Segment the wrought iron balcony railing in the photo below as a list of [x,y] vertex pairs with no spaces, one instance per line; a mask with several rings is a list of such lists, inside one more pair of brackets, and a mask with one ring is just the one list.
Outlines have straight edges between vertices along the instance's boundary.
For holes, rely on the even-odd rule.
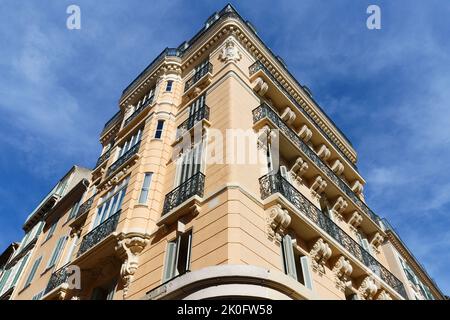
[[96,227],[87,234],[84,237],[80,245],[80,248],[77,255],[79,256],[100,242],[116,230],[121,212],[120,210],[114,214],[107,219],[102,223]]
[[110,149],[107,151],[99,157],[97,161],[95,166],[96,168],[103,163],[108,159],[109,159],[111,151],[111,149]]
[[67,269],[68,265],[65,265],[56,271],[52,273],[52,274],[45,290],[45,294],[49,293],[51,291],[61,285],[67,281],[69,274],[68,276]]
[[324,163],[322,159],[305,143],[301,139],[296,132],[289,127],[278,115],[271,107],[266,104],[263,104],[253,110],[253,122],[255,123],[265,118],[269,119],[282,133],[290,139],[293,144],[309,157],[309,159],[323,171],[327,177],[335,183],[341,191],[347,195],[360,209],[378,225],[379,217],[364,203],[357,196],[347,184],[330,169],[328,165]]
[[211,63],[209,61],[208,63],[203,66],[203,67],[196,71],[194,75],[186,82],[184,92],[188,91],[191,87],[201,80],[203,77],[209,73],[212,73],[213,69],[213,67]]
[[[280,91],[282,91],[304,116],[307,117],[316,128],[318,130],[324,135],[330,144],[332,144],[339,153],[346,159],[347,159],[349,164],[357,171],[356,165],[350,160],[348,156],[344,154],[334,141],[331,140],[328,135],[321,127],[317,125],[315,121],[297,102],[283,86],[260,61],[257,61],[249,67],[249,74],[252,75],[258,71],[261,70],[273,81]],[[327,116],[323,110],[322,112],[324,115],[330,122],[335,128],[350,145],[352,145],[350,141],[346,137],[328,116]],[[317,103],[315,104],[321,109]]]
[[184,133],[188,131],[198,122],[204,119],[209,120],[209,113],[210,111],[208,106],[204,105],[204,106],[189,116],[189,118],[185,120],[182,124],[178,126],[176,134],[176,139],[179,139]]
[[259,181],[260,185],[261,196],[263,200],[274,194],[278,193],[284,196],[301,214],[305,216],[321,229],[329,235],[358,260],[366,266],[403,297],[407,298],[403,283],[374,258],[371,254],[364,249],[352,238],[305,197],[300,192],[278,173],[261,177]]
[[92,196],[82,204],[80,206],[78,210],[77,217],[78,217],[89,211],[92,206],[94,199],[95,195]]
[[193,196],[196,195],[203,198],[205,177],[203,173],[198,172],[169,193],[166,195],[162,214],[163,216],[169,212],[174,208],[178,206]]
[[116,124],[119,120],[121,116],[121,112],[120,110],[109,120],[108,120],[104,126],[103,131],[102,129],[102,134],[107,131]]
[[152,96],[152,97],[148,99],[137,109],[125,120],[124,125],[125,126],[129,123],[135,118],[148,106],[153,102],[154,96]]
[[140,145],[140,141],[139,141],[117,160],[108,168],[107,175],[108,176],[112,173],[129,159],[138,152]]

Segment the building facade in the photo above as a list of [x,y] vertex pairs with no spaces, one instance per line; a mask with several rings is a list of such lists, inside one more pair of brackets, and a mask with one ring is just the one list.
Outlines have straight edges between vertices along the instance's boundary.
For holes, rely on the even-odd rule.
[[[201,30],[190,40],[175,48],[166,48],[123,92],[119,102],[119,110],[105,125],[100,137],[103,150],[90,176],[89,187],[80,187],[79,192],[43,219],[45,235],[57,219],[69,222],[56,228],[53,241],[35,251],[24,273],[25,278],[36,271],[42,277],[22,280],[21,292],[13,293],[12,299],[198,299],[241,297],[271,299],[362,299],[399,300],[412,298],[398,258],[402,255],[388,229],[364,201],[364,179],[356,168],[357,154],[350,142],[314,100],[311,91],[292,76],[281,58],[274,55],[259,37],[254,27],[242,18],[230,4],[207,19]],[[443,295],[424,271],[419,273],[428,290],[424,298],[443,299]],[[45,265],[37,263],[42,255],[53,250],[62,253]],[[82,197],[81,204],[72,215],[69,208]]]

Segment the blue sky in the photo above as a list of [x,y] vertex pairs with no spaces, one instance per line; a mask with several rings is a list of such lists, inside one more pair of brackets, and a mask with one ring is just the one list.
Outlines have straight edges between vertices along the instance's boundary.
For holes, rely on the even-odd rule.
[[[298,1],[238,1],[232,2],[242,15],[253,23],[262,38],[276,54],[280,55],[298,80],[312,89],[315,98],[352,141],[359,155],[359,169],[368,182],[365,189],[368,204],[378,214],[388,218],[411,249],[446,293],[450,293],[450,219],[448,207],[450,203],[450,41],[450,3],[446,1],[330,1],[302,0]],[[63,1],[1,0],[0,23],[0,151],[0,249],[23,236],[20,228],[25,218],[60,177],[74,164],[92,168],[100,151],[98,135],[103,125],[117,110],[120,93],[164,47],[178,45],[198,31],[207,17],[224,6],[227,1]],[[382,29],[374,31],[366,28],[366,8],[371,4],[380,5],[382,12]],[[81,30],[67,30],[66,25],[66,9],[72,3],[81,7],[82,21]]]

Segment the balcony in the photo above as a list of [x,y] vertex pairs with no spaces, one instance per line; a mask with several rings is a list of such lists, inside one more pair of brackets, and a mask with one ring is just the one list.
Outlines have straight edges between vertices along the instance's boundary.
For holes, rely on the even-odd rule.
[[107,160],[109,159],[111,151],[111,149],[110,149],[107,151],[99,157],[97,161],[95,166],[96,168],[102,164]]
[[205,105],[191,115],[182,124],[177,127],[176,138],[176,140],[180,139],[186,132],[193,128],[196,123],[203,120],[203,119],[208,120],[209,120],[209,115],[210,111],[209,107]]
[[263,104],[253,110],[253,122],[254,124],[266,118],[277,128],[300,150],[339,188],[345,195],[352,200],[357,207],[361,210],[379,227],[378,222],[380,219],[366,204],[362,202],[347,184],[330,169],[328,165],[324,163],[320,157],[306,144],[301,139],[294,130],[291,129],[278,115],[273,109],[266,104]]
[[376,274],[387,284],[404,298],[408,299],[402,282],[398,279],[382,265],[368,252],[364,249],[344,231],[329,218],[323,214],[320,210],[305,197],[300,192],[278,173],[274,175],[267,175],[260,178],[260,187],[261,197],[263,200],[274,194],[279,193],[291,203],[302,215],[306,217],[322,230],[330,236],[353,256]]
[[204,173],[198,172],[169,193],[166,195],[162,215],[164,216],[168,214],[171,210],[179,206],[194,196],[203,197],[204,189],[205,178]]
[[140,141],[139,141],[117,160],[109,167],[107,172],[107,176],[109,176],[120,167],[136,154],[138,152],[140,145]]
[[101,136],[110,129],[116,124],[118,123],[121,117],[121,111],[119,110],[111,119],[106,122],[102,131]]
[[[257,61],[249,67],[249,73],[251,77],[259,71],[262,71],[266,77],[270,79],[275,85],[296,107],[314,126],[318,131],[320,131],[330,144],[334,146],[337,151],[343,158],[347,160],[346,162],[356,170],[357,170],[356,166],[353,162],[349,157],[350,156],[345,155],[341,149],[329,136],[316,122],[306,110],[301,106],[275,77],[271,73],[260,61]],[[314,102],[321,112],[325,117],[334,127],[349,145],[352,146],[351,142],[347,139],[345,135],[334,123],[325,113],[315,101],[307,93],[308,97],[310,97]]]
[[153,95],[152,97],[146,100],[144,104],[143,104],[137,109],[126,119],[124,123],[124,127],[126,126],[140,114],[141,114],[142,111],[146,109],[146,107],[150,105],[153,101],[154,97]]
[[195,72],[195,74],[186,82],[184,92],[187,93],[197,84],[208,78],[207,75],[211,76],[213,69],[212,63],[208,62],[207,64]]
[[87,234],[84,237],[81,243],[77,256],[81,255],[97,244],[99,243],[116,230],[121,212],[120,210],[114,214],[92,230]]
[[95,195],[94,195],[91,197],[82,204],[79,208],[77,215],[77,217],[79,217],[88,212],[92,206]]
[[52,273],[52,274],[45,290],[45,294],[47,294],[56,288],[60,286],[66,282],[68,278],[69,274],[68,276],[67,269],[68,265],[65,265],[56,271]]

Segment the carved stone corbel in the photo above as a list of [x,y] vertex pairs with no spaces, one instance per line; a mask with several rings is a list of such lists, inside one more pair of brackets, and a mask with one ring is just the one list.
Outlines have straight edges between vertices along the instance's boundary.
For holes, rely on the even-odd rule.
[[268,89],[268,84],[260,77],[258,77],[255,81],[255,86],[254,84],[253,90],[257,92],[260,96],[264,96]]
[[392,300],[391,294],[387,293],[383,288],[378,295],[376,299],[377,300]]
[[379,247],[383,242],[384,240],[384,237],[378,232],[376,232],[372,237],[370,241],[370,243],[377,251]]
[[358,289],[359,295],[364,299],[368,300],[372,300],[378,290],[378,288],[376,284],[374,279],[370,276],[366,276],[362,281]]
[[305,172],[306,172],[309,167],[307,162],[305,161],[300,157],[298,157],[291,169],[290,171],[292,172],[296,179],[300,181],[302,180],[301,178]]
[[360,214],[356,211],[354,211],[350,216],[347,222],[353,229],[354,227],[354,230],[355,232],[360,225],[363,219],[362,215]]
[[282,208],[281,205],[277,204],[269,209],[268,214],[267,223],[268,221],[268,229],[269,239],[274,239],[277,241],[281,241],[281,239],[291,222],[291,218],[287,210]]
[[288,124],[290,124],[294,122],[296,118],[296,114],[293,112],[291,108],[287,107],[286,107],[280,117],[284,121]]
[[346,288],[351,286],[351,281],[350,276],[353,271],[353,268],[349,260],[345,258],[345,257],[341,255],[336,261],[334,265],[332,270],[336,277],[336,284],[339,289],[344,290]]
[[342,220],[342,214],[348,206],[348,202],[341,196],[339,196],[336,200],[331,209],[340,220]]
[[325,189],[327,185],[327,183],[319,174],[315,179],[310,188],[313,195],[313,196],[320,197],[320,195]]
[[139,255],[143,250],[150,240],[144,235],[140,234],[132,234],[128,235],[120,235],[118,243],[115,248],[118,255],[123,261],[120,272],[120,275],[123,282],[123,297],[126,298],[130,285],[133,279],[134,275],[139,263]]
[[332,171],[336,173],[336,175],[340,176],[343,172],[344,170],[344,166],[340,160],[338,159],[337,159],[332,163],[331,167]]
[[323,144],[321,144],[317,150],[317,154],[321,159],[325,161],[331,156],[331,152],[327,146]]
[[321,273],[325,273],[325,269],[324,265],[325,265],[327,260],[331,257],[332,252],[330,246],[322,239],[324,238],[319,238],[314,244],[311,249],[309,254],[310,254],[312,262],[312,269]]
[[352,184],[351,187],[352,191],[357,195],[358,195],[362,194],[363,190],[363,186],[359,180],[355,180]]
[[312,136],[312,132],[305,123],[300,129],[298,132],[299,137],[306,143],[310,140]]

